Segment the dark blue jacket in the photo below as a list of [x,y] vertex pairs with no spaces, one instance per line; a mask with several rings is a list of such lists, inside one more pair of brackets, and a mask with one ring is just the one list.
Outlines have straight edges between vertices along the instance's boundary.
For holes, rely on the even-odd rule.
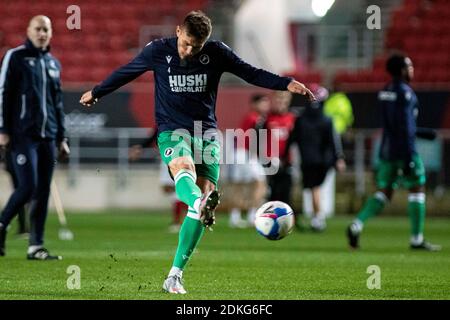
[[240,59],[231,49],[222,42],[213,40],[207,41],[201,51],[189,59],[180,60],[177,48],[177,38],[166,38],[152,41],[132,61],[116,70],[105,80],[93,89],[93,98],[100,98],[133,80],[146,71],[153,71],[155,82],[155,116],[159,133],[168,130],[185,129],[194,133],[194,121],[202,121],[202,131],[217,128],[217,121],[215,113],[216,101],[219,82],[223,72],[229,72],[252,84],[262,87],[278,90],[286,90],[292,79],[279,76],[261,69],[256,68]]
[[12,141],[16,135],[23,135],[38,139],[40,138],[62,140],[65,134],[63,105],[60,76],[61,66],[58,60],[50,54],[48,50],[43,51],[34,47],[30,40],[27,40],[24,45],[8,50],[4,56],[0,72],[0,133],[10,134]]
[[400,81],[393,81],[386,86],[378,95],[378,99],[381,105],[383,132],[382,142],[380,150],[380,158],[391,161],[396,160],[403,160],[409,162],[416,151],[415,138],[416,140],[416,119],[418,112],[418,100],[414,92],[406,82]]

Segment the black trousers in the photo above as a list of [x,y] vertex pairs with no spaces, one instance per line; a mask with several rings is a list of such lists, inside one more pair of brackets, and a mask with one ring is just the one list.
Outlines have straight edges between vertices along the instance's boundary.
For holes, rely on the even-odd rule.
[[0,217],[0,221],[5,227],[9,225],[11,221],[21,208],[27,203],[31,201],[30,216],[30,234],[29,245],[43,245],[45,222],[47,217],[50,188],[56,157],[56,146],[54,140],[39,139],[37,140],[22,136],[23,137],[13,137],[11,151],[14,172],[17,178],[18,184],[8,201]]
[[270,188],[270,192],[269,201],[281,201],[286,203],[292,207],[291,203],[292,185],[292,166],[286,167],[281,167],[276,174],[268,176],[268,183]]
[[[6,171],[10,174],[14,190],[15,189],[17,188],[19,184],[18,179],[14,170],[13,157],[11,152],[7,152],[5,156],[5,165]],[[27,217],[26,213],[25,206],[18,208],[18,234],[22,233],[29,232],[29,229],[27,225]]]

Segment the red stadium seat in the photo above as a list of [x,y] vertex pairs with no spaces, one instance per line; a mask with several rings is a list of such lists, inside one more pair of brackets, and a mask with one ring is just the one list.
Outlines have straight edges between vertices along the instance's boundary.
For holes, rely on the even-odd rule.
[[[416,69],[415,81],[421,83],[450,82],[450,7],[447,0],[435,0],[431,1],[415,0],[407,0],[397,9],[392,14],[388,29],[385,35],[385,49],[397,49],[402,51],[411,56]],[[368,74],[367,71],[361,71],[355,74],[347,74],[344,72],[337,73],[335,79],[335,83],[364,82],[377,82],[386,78],[384,69],[382,56],[375,58],[373,64],[373,74]]]
[[448,75],[446,70],[438,68],[436,68],[432,70],[433,80],[433,82],[445,82],[450,80],[447,77]]
[[96,34],[89,34],[83,37],[84,41],[83,40],[85,47],[89,50],[100,50],[102,49],[101,42],[101,38]]
[[85,74],[84,69],[78,68],[66,68],[68,69],[63,69],[62,74],[61,73],[63,83],[66,82],[76,82],[87,81],[85,78]]
[[78,41],[77,37],[74,36],[69,34],[68,35],[64,34],[65,35],[54,37],[53,42],[57,44],[56,45],[60,47],[64,50],[66,50],[68,51],[73,49],[77,47],[78,43]]
[[14,18],[2,20],[2,29],[4,30],[8,30],[8,32],[20,33],[24,33],[27,27],[27,22],[20,18],[12,17]]
[[125,43],[123,35],[111,35],[105,40],[106,49],[113,51],[117,51],[124,50],[126,46],[125,47]]
[[107,77],[112,70],[107,69],[109,68],[101,67],[91,67],[86,70],[87,79],[89,79],[89,81],[98,82],[102,81],[103,79]]
[[13,34],[6,34],[4,38],[5,39],[4,42],[6,45],[6,46],[10,48],[19,46],[19,45],[23,44],[26,38],[24,34],[17,34],[11,33]]

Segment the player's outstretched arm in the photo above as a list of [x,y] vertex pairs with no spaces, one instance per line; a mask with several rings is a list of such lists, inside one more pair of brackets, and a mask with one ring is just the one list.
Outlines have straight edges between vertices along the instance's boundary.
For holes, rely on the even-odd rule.
[[100,99],[104,96],[112,92],[135,79],[142,74],[147,71],[153,70],[153,64],[152,55],[153,45],[150,43],[132,60],[127,64],[120,67],[111,73],[106,79],[89,91],[83,94],[80,100],[81,104],[89,107],[96,103]]
[[92,94],[92,90],[85,92],[82,96],[79,102],[83,105],[89,107],[96,103],[99,100],[95,98],[94,98]]
[[299,82],[295,80],[292,80],[289,84],[287,88],[287,90],[291,92],[292,93],[297,94],[306,95],[310,101],[315,101],[316,99],[314,95],[304,84]]
[[232,49],[227,46],[223,43],[218,43],[219,47],[223,55],[224,63],[223,61],[224,71],[229,72],[254,85],[274,90],[287,90],[295,94],[305,95],[312,101],[316,100],[313,93],[303,84],[292,78],[284,77],[277,75],[263,69],[259,69],[244,61],[233,52]]

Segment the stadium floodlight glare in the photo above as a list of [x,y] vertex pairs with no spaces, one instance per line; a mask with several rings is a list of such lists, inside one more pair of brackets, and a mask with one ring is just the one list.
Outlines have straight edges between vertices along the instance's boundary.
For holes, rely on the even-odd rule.
[[311,4],[313,13],[317,16],[319,17],[323,17],[331,7],[334,4],[335,0],[312,0]]

